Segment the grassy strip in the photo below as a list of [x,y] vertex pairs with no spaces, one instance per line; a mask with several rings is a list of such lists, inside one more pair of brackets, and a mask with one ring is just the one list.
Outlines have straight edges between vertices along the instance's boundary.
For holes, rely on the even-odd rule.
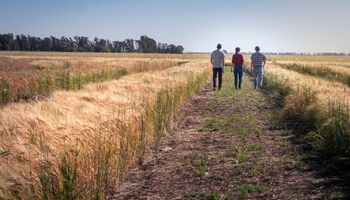
[[[28,80],[28,86],[20,86],[20,89],[16,90],[12,88],[10,83],[4,79],[0,79],[0,105],[5,105],[11,102],[28,101],[48,96],[55,90],[79,90],[85,85],[90,83],[94,83],[109,80],[118,79],[125,75],[135,73],[148,71],[155,70],[151,66],[137,67],[128,68],[120,67],[115,67],[115,69],[103,69],[96,72],[85,72],[76,74],[71,72],[71,66],[67,62],[57,76],[48,75],[41,77],[37,79],[33,78],[30,80]],[[173,67],[172,65],[159,68],[162,69],[169,67]],[[186,63],[187,62],[178,62],[179,65]]]
[[[123,122],[115,124],[101,124],[96,139],[94,150],[89,152],[84,152],[83,146],[72,150],[68,150],[62,153],[58,162],[58,166],[59,171],[53,171],[48,162],[44,161],[41,167],[41,175],[40,179],[41,185],[41,192],[37,199],[105,199],[109,188],[113,185],[123,180],[128,167],[135,162],[143,163],[146,153],[152,149],[157,152],[160,146],[160,142],[164,134],[170,127],[174,115],[184,102],[199,90],[208,77],[208,73],[204,73],[196,77],[189,75],[187,84],[183,86],[171,89],[164,89],[157,94],[155,101],[147,103],[143,113],[132,122]],[[104,133],[106,126],[115,126],[115,133]]]
[[323,78],[333,81],[336,81],[344,84],[348,86],[350,86],[350,75],[348,74],[339,72],[326,67],[318,66],[313,66],[294,64],[278,64],[278,66],[279,66],[286,69],[295,71],[304,74],[306,74]]
[[325,158],[337,161],[342,161],[341,163],[349,164],[350,154],[350,126],[349,107],[339,102],[329,103],[328,109],[318,105],[316,95],[311,89],[306,87],[296,90],[289,86],[287,82],[283,82],[275,75],[267,73],[264,75],[265,87],[273,97],[274,95],[278,103],[283,107],[279,117],[291,127],[294,131],[296,133],[303,137],[305,142],[306,142],[321,156]]

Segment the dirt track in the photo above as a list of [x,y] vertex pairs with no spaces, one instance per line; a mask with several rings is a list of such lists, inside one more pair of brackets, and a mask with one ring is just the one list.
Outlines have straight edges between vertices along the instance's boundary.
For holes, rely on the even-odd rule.
[[180,111],[175,120],[173,128],[163,139],[161,150],[157,155],[149,155],[144,165],[131,169],[125,183],[115,188],[110,199],[299,199],[322,199],[320,190],[322,179],[316,179],[314,174],[308,165],[302,162],[302,158],[297,154],[299,146],[291,143],[292,134],[275,125],[274,106],[273,101],[259,92],[253,90],[251,81],[248,75],[244,77],[243,87],[241,91],[234,90],[232,84],[232,74],[226,73],[224,83],[223,90],[219,92],[212,91],[210,83]]

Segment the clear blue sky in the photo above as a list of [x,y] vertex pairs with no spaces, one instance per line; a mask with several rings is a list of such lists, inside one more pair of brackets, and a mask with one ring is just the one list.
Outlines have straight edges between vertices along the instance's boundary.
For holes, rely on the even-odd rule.
[[243,51],[252,51],[255,45],[261,46],[262,51],[329,52],[350,52],[350,0],[344,0],[211,0],[69,0],[0,0],[0,33],[29,34],[35,36],[69,36],[81,35],[88,36],[92,40],[94,36],[112,40],[122,40],[128,38],[138,39],[140,35],[144,34],[161,42],[181,44],[185,47],[185,51],[212,51],[218,42],[222,43],[224,48],[231,51],[237,46],[241,47]]

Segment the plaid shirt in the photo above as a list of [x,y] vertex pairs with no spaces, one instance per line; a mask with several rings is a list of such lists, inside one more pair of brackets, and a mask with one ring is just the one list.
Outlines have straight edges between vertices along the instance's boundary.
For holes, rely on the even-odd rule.
[[256,52],[252,54],[251,58],[253,66],[254,67],[262,67],[262,64],[266,59],[265,55],[259,52]]

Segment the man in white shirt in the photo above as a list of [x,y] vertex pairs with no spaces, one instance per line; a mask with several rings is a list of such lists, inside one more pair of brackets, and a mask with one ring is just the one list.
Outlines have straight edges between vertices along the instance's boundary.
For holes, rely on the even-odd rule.
[[218,83],[219,81],[218,89],[221,90],[222,82],[222,75],[224,72],[224,54],[221,50],[222,47],[221,44],[218,44],[217,46],[217,50],[213,51],[211,55],[211,63],[213,67],[213,86],[214,92],[216,89],[216,79],[218,75]]

